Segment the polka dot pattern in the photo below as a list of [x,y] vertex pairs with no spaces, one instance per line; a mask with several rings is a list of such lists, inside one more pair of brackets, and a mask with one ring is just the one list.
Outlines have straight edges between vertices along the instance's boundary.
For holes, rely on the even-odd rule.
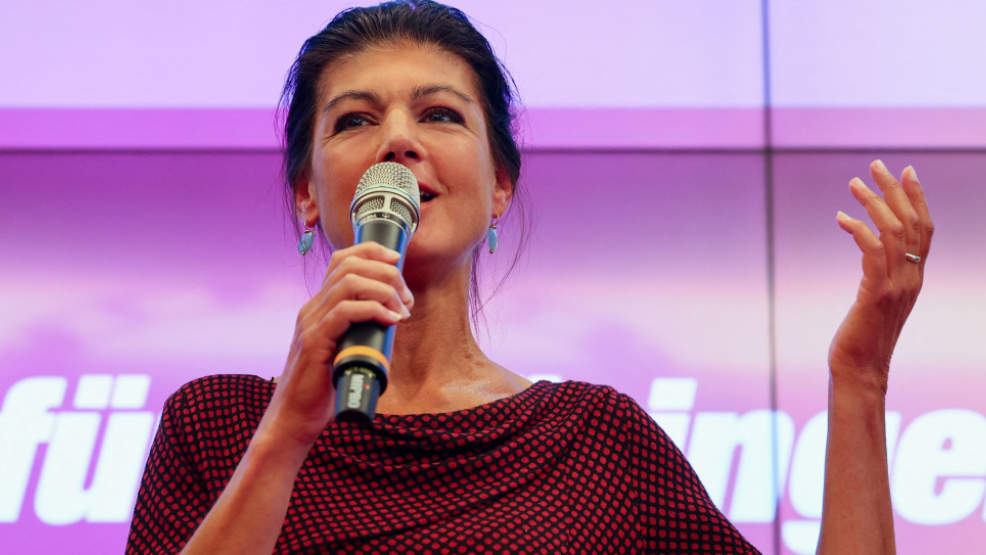
[[[541,381],[517,395],[467,410],[440,414],[378,415],[369,430],[350,423],[333,423],[322,433],[299,472],[275,553],[410,553],[433,554],[470,553],[758,553],[716,509],[689,464],[665,434],[633,400],[611,388],[578,382],[553,383]],[[271,399],[276,384],[251,375],[220,375],[197,379],[183,386],[167,401],[139,491],[127,548],[128,555],[178,553],[228,483]]]

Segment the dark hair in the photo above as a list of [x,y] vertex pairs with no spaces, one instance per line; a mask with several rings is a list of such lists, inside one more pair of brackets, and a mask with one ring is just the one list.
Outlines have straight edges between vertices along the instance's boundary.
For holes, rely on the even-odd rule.
[[[530,229],[523,198],[527,194],[519,187],[521,156],[515,137],[517,100],[515,84],[483,35],[477,31],[462,11],[428,0],[398,0],[364,8],[353,8],[342,11],[320,32],[306,40],[288,74],[281,96],[280,109],[284,122],[284,149],[283,172],[286,183],[286,201],[296,235],[301,233],[295,218],[295,193],[298,181],[310,168],[316,114],[320,91],[320,80],[325,68],[342,56],[377,47],[403,43],[435,46],[464,60],[475,73],[488,130],[488,138],[495,164],[511,178],[513,198],[510,212],[520,219],[517,251],[504,276],[493,292],[498,291],[519,260]],[[469,298],[471,316],[474,326],[485,302],[480,297],[478,266],[480,245],[473,254]]]

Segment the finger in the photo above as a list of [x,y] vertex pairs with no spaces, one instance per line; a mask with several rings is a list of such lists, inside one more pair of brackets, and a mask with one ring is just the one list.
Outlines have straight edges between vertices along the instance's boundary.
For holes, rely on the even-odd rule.
[[881,283],[888,278],[886,252],[884,242],[880,240],[864,222],[853,218],[840,211],[837,214],[837,222],[842,229],[851,234],[863,254],[862,260],[864,275],[875,283]]
[[908,166],[904,171],[902,178],[902,186],[916,212],[920,220],[921,236],[920,248],[918,253],[922,260],[919,264],[923,271],[924,264],[930,249],[930,245],[934,230],[934,225],[931,219],[924,191],[917,177],[916,172],[912,166]]
[[402,301],[409,308],[413,307],[414,298],[398,268],[392,264],[375,260],[369,260],[355,256],[351,256],[342,261],[333,274],[328,277],[322,287],[330,289],[346,275],[355,274],[382,282],[391,286],[398,292]]
[[377,301],[363,300],[346,300],[337,304],[329,311],[325,315],[318,324],[318,328],[326,341],[335,342],[354,323],[376,321],[388,326],[398,323],[403,319],[401,315],[388,309]]
[[884,200],[904,227],[906,241],[905,246],[908,252],[917,254],[920,250],[921,244],[921,223],[918,215],[901,184],[887,168],[881,160],[875,160],[870,167],[871,174],[883,193]]
[[[403,279],[399,269],[390,263],[365,259],[355,255],[344,258],[328,277],[322,288],[303,306],[299,316],[299,323],[304,326],[319,320],[341,300],[362,298],[359,293],[363,283],[376,282],[366,286],[375,291],[373,298],[380,302],[388,303],[389,308],[405,316],[409,316],[409,310],[414,306],[414,298]],[[346,281],[352,275],[369,280],[365,282],[354,278]]]
[[903,257],[907,251],[905,230],[903,225],[881,197],[868,188],[859,178],[854,178],[850,183],[850,190],[855,198],[862,204],[873,221],[880,233],[879,240],[884,244],[884,248],[887,258],[887,270],[892,274],[900,270],[902,264],[911,264]]
[[410,316],[410,312],[394,287],[378,280],[352,273],[344,276],[325,298],[323,305],[324,309],[319,311],[323,314],[339,303],[345,300],[371,300],[376,301],[393,311],[401,314],[405,319]]
[[396,264],[400,259],[400,254],[393,250],[373,241],[367,241],[333,252],[323,282],[324,283],[338,266],[346,259],[352,257],[357,257],[369,260],[375,260],[392,264]]

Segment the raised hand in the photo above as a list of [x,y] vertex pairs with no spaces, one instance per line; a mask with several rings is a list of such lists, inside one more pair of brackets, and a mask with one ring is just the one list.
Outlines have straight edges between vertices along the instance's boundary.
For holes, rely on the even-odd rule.
[[878,159],[870,165],[871,174],[883,194],[882,198],[856,177],[849,183],[850,191],[865,208],[880,233],[879,237],[864,223],[839,212],[836,218],[841,228],[852,234],[862,253],[863,275],[856,299],[833,339],[829,352],[830,373],[824,495],[821,534],[817,553],[821,555],[868,554],[890,555],[896,553],[886,447],[885,406],[890,360],[897,340],[922,286],[925,262],[929,251],[933,228],[924,194],[913,167],[906,167],[899,182]]
[[883,194],[883,198],[870,189],[858,177],[851,180],[849,186],[851,193],[863,206],[879,230],[879,237],[863,222],[839,212],[836,220],[842,229],[852,234],[863,255],[862,259],[863,275],[855,302],[837,332],[829,350],[829,365],[834,381],[846,381],[875,386],[886,392],[890,360],[897,339],[922,287],[924,269],[934,228],[923,191],[913,167],[909,166],[904,170],[899,182],[881,161],[877,160],[870,165],[870,172]]

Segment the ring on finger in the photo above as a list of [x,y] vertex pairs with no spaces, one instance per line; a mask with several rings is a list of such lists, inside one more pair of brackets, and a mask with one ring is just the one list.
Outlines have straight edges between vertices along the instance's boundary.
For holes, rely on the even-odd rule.
[[909,253],[905,253],[905,259],[909,262],[916,263],[914,264],[920,263],[921,259],[921,257],[920,256]]

